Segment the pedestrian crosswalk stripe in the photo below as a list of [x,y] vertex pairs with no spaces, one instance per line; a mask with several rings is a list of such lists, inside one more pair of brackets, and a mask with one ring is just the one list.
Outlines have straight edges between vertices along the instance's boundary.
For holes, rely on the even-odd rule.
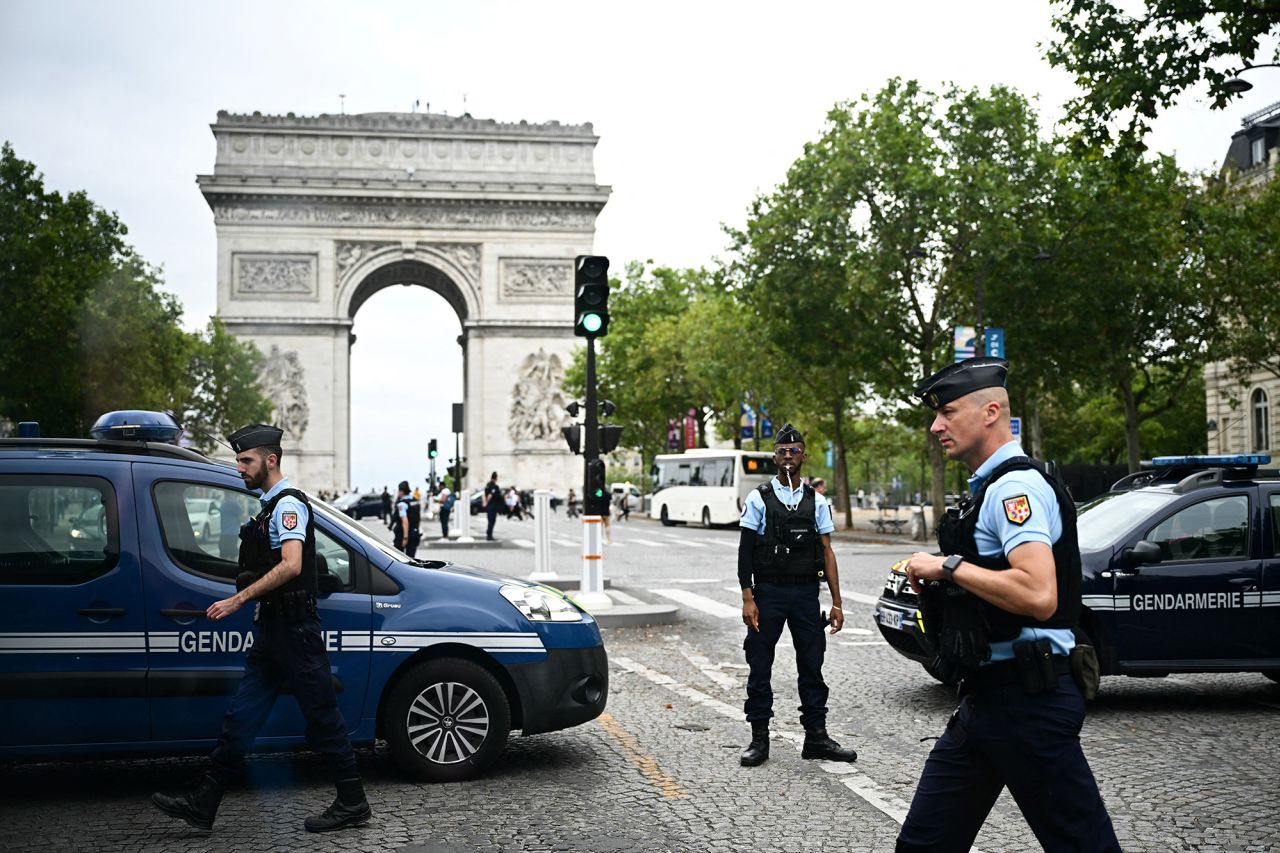
[[876,596],[849,591],[843,593],[843,597],[861,603],[874,605],[879,601]]
[[552,541],[556,544],[567,547],[578,547],[581,543],[570,539],[557,537],[553,537]]
[[520,547],[527,548],[531,548],[535,547],[535,542],[527,539],[511,539],[512,543]]
[[668,543],[658,542],[648,539],[633,537],[628,537],[625,542],[643,545],[650,547],[661,548],[668,547]]
[[652,592],[686,606],[717,617],[739,619],[741,618],[741,610],[684,589],[654,589]]

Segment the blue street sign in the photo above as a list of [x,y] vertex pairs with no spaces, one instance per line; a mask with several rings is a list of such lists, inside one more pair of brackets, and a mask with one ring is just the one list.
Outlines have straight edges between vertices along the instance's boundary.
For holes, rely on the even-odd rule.
[[1012,435],[1016,438],[1020,438],[1021,434],[1021,417],[1010,417],[1010,427]]
[[985,330],[985,354],[990,357],[1005,358],[1005,334],[1003,328],[989,328]]
[[834,450],[832,442],[828,442],[826,447],[825,458],[826,467],[834,469]]
[[954,343],[955,361],[959,362],[975,356],[975,350],[976,328],[968,326],[955,326],[954,331]]
[[741,416],[740,419],[740,434],[742,439],[751,439],[754,435],[754,413],[750,406],[745,402],[740,405]]

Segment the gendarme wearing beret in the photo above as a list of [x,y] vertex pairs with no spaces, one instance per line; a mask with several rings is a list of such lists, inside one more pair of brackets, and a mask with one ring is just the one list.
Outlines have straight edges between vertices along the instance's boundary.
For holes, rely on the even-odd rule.
[[1005,387],[1009,364],[1006,360],[992,357],[976,357],[950,364],[925,379],[916,387],[913,394],[927,406],[935,410],[953,401],[980,389],[992,387]]

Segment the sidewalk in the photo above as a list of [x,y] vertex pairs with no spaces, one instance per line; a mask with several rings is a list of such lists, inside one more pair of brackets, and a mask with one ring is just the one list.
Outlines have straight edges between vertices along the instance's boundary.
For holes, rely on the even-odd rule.
[[[833,511],[833,520],[835,527],[833,538],[853,541],[892,544],[908,544],[923,541],[912,537],[913,527],[912,520],[919,507],[906,505],[895,510],[861,509],[855,508],[851,511],[853,528],[846,528],[846,517],[844,513]],[[932,529],[931,507],[923,507],[926,539]]]

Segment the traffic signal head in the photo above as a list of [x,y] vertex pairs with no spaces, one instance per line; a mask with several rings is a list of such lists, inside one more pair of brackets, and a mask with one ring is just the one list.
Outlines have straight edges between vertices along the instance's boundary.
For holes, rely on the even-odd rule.
[[429,445],[428,454],[430,459],[434,459],[438,457],[438,444],[435,438],[429,440]]
[[584,492],[584,511],[586,515],[607,515],[610,511],[609,493],[606,484],[606,469],[605,462],[601,459],[597,458],[588,461],[586,468],[586,480]]
[[621,425],[606,424],[598,427],[598,448],[600,453],[609,453],[615,450],[618,446],[623,428]]
[[577,454],[581,452],[581,425],[577,424],[561,427],[561,431],[572,453]]
[[609,259],[602,256],[577,256],[575,264],[575,335],[591,338],[607,335],[609,321],[608,304],[609,287],[608,276]]

